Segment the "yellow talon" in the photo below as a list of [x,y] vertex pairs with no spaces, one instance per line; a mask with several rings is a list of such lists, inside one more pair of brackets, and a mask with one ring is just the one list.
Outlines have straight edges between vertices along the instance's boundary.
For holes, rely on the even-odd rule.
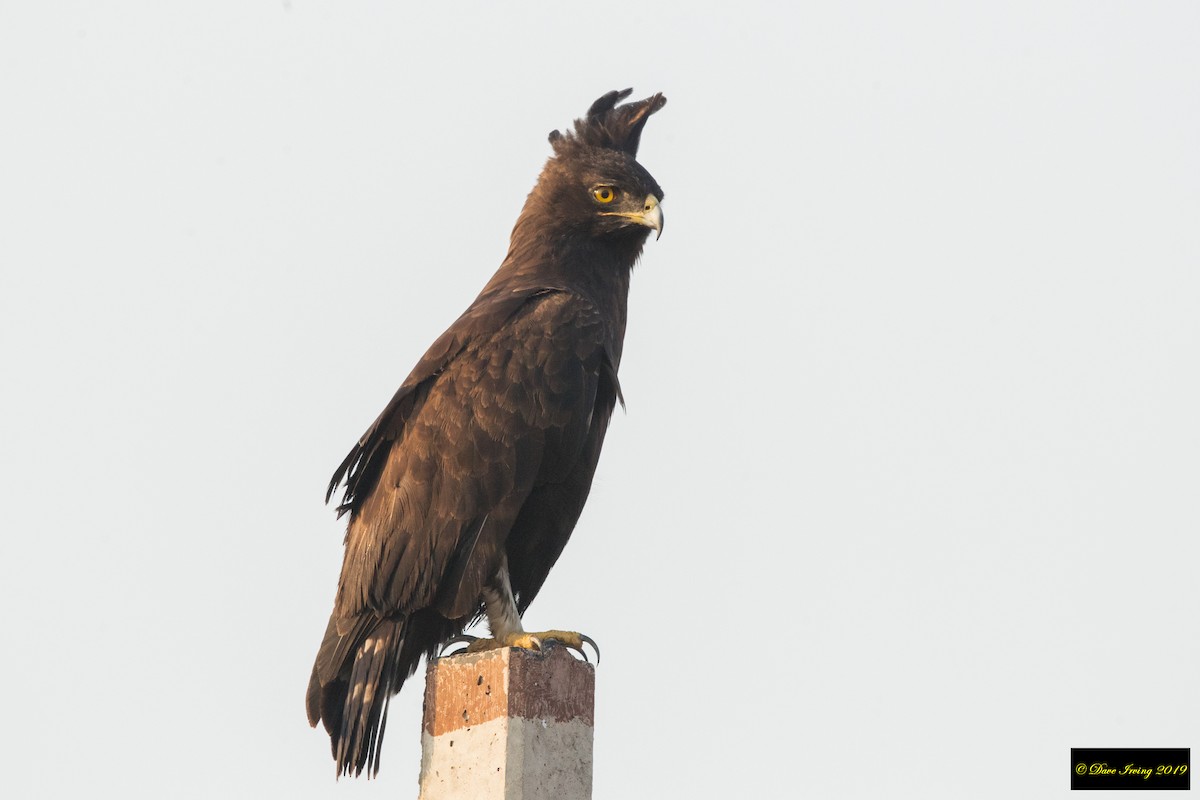
[[482,652],[505,647],[515,647],[528,650],[541,651],[545,642],[556,642],[580,653],[585,661],[589,660],[582,646],[587,642],[595,651],[599,663],[600,651],[595,642],[589,637],[580,633],[571,631],[550,630],[541,632],[515,632],[498,639],[492,638],[478,639],[470,643],[466,652],[473,653]]

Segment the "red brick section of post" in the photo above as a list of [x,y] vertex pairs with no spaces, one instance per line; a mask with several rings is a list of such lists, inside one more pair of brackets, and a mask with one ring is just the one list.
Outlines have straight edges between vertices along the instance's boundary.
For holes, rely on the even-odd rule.
[[433,660],[427,667],[419,800],[461,799],[484,800],[585,800],[591,799],[595,672],[593,666],[572,656],[565,647],[552,645],[542,652],[506,648],[475,654],[464,654]]

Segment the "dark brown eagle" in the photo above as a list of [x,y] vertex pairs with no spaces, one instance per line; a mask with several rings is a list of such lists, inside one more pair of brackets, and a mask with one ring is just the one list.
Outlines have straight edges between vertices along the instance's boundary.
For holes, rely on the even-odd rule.
[[343,566],[331,617],[314,665],[306,699],[309,723],[325,722],[339,774],[377,773],[389,699],[415,671],[422,656],[430,657],[474,620],[486,615],[493,638],[471,646],[534,646],[553,638],[579,649],[585,637],[565,631],[525,634],[520,621],[566,544],[586,501],[612,410],[622,395],[617,378],[625,331],[630,274],[651,229],[661,233],[663,191],[635,158],[644,124],[667,100],[660,94],[621,106],[629,90],[607,92],[568,133],[551,132],[552,153],[516,222],[506,259],[472,304],[432,346],[334,474],[325,500],[345,484],[340,513],[349,513]]

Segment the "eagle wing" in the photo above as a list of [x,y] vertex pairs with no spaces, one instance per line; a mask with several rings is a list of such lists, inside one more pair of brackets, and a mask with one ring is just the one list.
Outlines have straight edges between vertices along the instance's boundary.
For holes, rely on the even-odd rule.
[[543,289],[470,308],[431,348],[385,410],[351,452],[334,477],[347,483],[344,510],[350,513],[344,561],[334,608],[312,672],[306,703],[311,725],[323,719],[341,772],[376,770],[388,696],[397,692],[419,663],[478,613],[483,585],[494,575],[507,548],[512,551],[513,586],[523,609],[536,593],[572,531],[584,503],[617,390],[609,329],[597,308],[584,297],[567,291]]
[[[539,541],[561,539],[545,568],[526,570],[515,588],[531,600],[577,520],[595,468],[601,438],[618,391],[603,318],[590,301],[570,292],[551,290],[529,294],[518,303],[467,314],[437,341],[338,471],[347,478],[346,504],[351,513],[343,568],[334,611],[339,635],[351,634],[364,611],[380,617],[413,613],[432,607],[449,620],[475,614],[482,586],[495,571],[509,535],[520,520],[522,551],[535,551]],[[557,508],[552,531],[537,521],[549,505]]]
[[343,499],[337,509],[339,517],[356,509],[375,484],[391,446],[402,433],[409,418],[426,395],[433,382],[453,359],[463,352],[468,344],[500,331],[512,315],[545,290],[527,290],[502,296],[481,296],[429,348],[381,413],[361,437],[335,471],[328,486],[325,500],[329,501],[340,485],[345,484]]

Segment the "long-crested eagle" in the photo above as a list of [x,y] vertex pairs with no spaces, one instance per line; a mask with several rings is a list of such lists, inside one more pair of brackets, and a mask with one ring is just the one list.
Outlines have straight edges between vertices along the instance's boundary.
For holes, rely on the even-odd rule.
[[588,495],[611,413],[622,393],[616,376],[622,353],[631,271],[652,228],[661,235],[663,190],[635,158],[644,124],[667,101],[661,94],[619,106],[631,90],[605,93],[569,131],[549,134],[553,151],[515,224],[506,258],[475,300],[428,351],[333,475],[325,500],[345,483],[339,514],[349,513],[344,559],[332,614],[314,665],[306,699],[309,723],[325,722],[339,774],[377,774],[388,701],[415,671],[422,656],[429,658],[473,621],[486,615],[493,638],[473,643],[472,649],[504,646],[537,647],[549,638],[579,649],[585,637],[573,632],[524,633],[521,620],[571,535]]

